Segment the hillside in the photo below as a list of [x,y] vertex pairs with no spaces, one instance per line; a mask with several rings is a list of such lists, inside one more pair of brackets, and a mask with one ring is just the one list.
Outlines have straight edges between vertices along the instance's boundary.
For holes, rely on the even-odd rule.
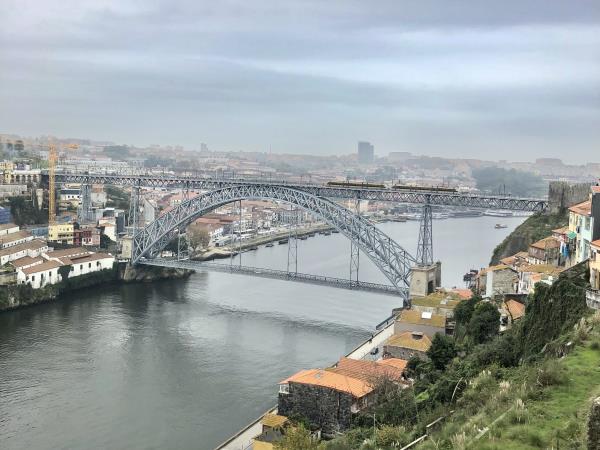
[[[592,314],[585,304],[585,290],[588,286],[589,271],[586,264],[580,264],[564,272],[552,286],[539,286],[527,301],[525,316],[502,334],[498,334],[498,317],[488,314],[496,308],[479,298],[463,302],[461,309],[456,311],[457,331],[455,338],[439,337],[428,353],[432,362],[409,361],[408,370],[415,383],[413,388],[397,390],[380,384],[374,404],[357,416],[353,429],[332,441],[311,445],[307,449],[330,450],[367,450],[400,448],[427,434],[427,438],[412,448],[427,449],[485,449],[586,448],[587,416],[593,397],[600,395],[600,313]],[[489,333],[481,335],[481,330],[487,316]],[[300,448],[292,445],[277,448]]]
[[553,214],[536,214],[528,218],[501,242],[494,250],[490,265],[494,265],[499,263],[500,259],[513,255],[520,251],[526,251],[530,244],[550,235],[553,230],[568,225],[568,209],[561,213]]
[[495,367],[483,371],[471,381],[470,385],[456,405],[456,409],[440,429],[432,434],[429,440],[415,448],[422,449],[459,449],[463,448],[490,449],[529,449],[552,448],[586,449],[587,417],[592,399],[600,394],[600,315],[586,322],[585,327],[590,327],[591,331],[582,333],[581,339],[563,360],[551,357],[541,363],[505,370]]

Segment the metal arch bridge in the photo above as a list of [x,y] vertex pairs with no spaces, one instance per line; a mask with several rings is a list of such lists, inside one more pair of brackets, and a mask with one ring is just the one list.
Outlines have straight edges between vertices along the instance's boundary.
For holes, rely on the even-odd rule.
[[158,175],[107,175],[72,172],[57,172],[55,178],[56,182],[69,183],[78,183],[83,185],[102,184],[136,187],[173,188],[192,190],[213,190],[236,185],[275,186],[283,186],[305,192],[322,198],[353,199],[437,205],[486,209],[539,212],[544,211],[548,205],[547,200],[543,199],[502,196],[466,194],[464,193],[420,190],[358,187],[351,187],[329,186],[311,183],[292,183],[279,180],[231,178],[219,178],[184,176]]
[[[431,205],[523,211],[544,211],[548,205],[546,200],[505,196],[474,195],[448,191],[374,188],[353,186],[327,186],[311,183],[291,183],[277,180],[131,174],[108,175],[73,172],[58,172],[55,178],[57,182],[82,184],[82,206],[79,212],[83,220],[90,217],[91,207],[89,188],[91,184],[106,184],[132,187],[132,211],[137,211],[140,187],[181,189],[185,192],[192,190],[211,191],[187,202],[134,234],[133,263],[188,268],[200,268],[318,284],[383,293],[395,293],[408,300],[408,287],[411,267],[415,265],[428,265],[433,263]],[[288,271],[280,271],[247,267],[237,266],[155,258],[159,251],[193,219],[227,203],[253,198],[283,200],[315,213],[348,237],[351,243],[350,280],[298,273],[290,270],[290,252],[297,253],[288,244]],[[416,259],[367,220],[333,202],[328,198],[347,199],[360,200],[373,200],[423,204],[423,209]],[[363,282],[358,280],[359,248],[370,257],[391,282],[392,286]],[[297,240],[290,235],[290,242],[297,246]]]
[[[402,297],[407,298],[407,289],[410,280],[411,268],[417,264],[417,260],[392,239],[363,217],[327,199],[302,191],[285,186],[250,184],[248,185],[234,185],[214,190],[185,201],[153,221],[145,227],[134,233],[132,248],[132,264],[144,263],[155,258],[178,233],[198,217],[227,204],[243,200],[277,200],[295,205],[320,217],[326,222],[350,239],[351,243],[355,245],[366,254],[388,279],[396,290]],[[304,276],[304,282],[309,280]]]

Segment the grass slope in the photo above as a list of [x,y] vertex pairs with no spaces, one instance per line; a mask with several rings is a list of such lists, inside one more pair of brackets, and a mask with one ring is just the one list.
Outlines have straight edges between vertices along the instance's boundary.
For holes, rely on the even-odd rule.
[[[430,440],[418,447],[419,449],[472,448],[488,450],[558,448],[573,449],[584,448],[588,412],[592,398],[600,393],[600,352],[598,342],[600,331],[595,331],[594,345],[587,342],[579,345],[566,357],[561,360],[549,360],[533,368],[521,367],[502,372],[485,371],[473,381],[459,407],[440,430],[432,435]],[[477,438],[486,427],[488,432]]]

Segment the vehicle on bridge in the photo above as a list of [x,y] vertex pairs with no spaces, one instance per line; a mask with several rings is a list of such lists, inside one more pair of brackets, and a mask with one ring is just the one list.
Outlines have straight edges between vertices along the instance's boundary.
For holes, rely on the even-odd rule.
[[373,183],[354,181],[328,181],[327,186],[338,187],[367,188],[371,188],[384,189],[387,187],[383,184],[379,183]]
[[397,184],[392,187],[392,189],[399,190],[423,191],[432,192],[439,192],[458,193],[457,189],[448,187],[438,186],[421,186],[403,185]]

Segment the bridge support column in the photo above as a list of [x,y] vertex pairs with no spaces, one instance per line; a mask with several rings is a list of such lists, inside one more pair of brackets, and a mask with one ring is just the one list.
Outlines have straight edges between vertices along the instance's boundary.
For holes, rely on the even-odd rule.
[[421,266],[428,266],[433,264],[433,253],[432,230],[432,210],[430,200],[429,194],[426,198],[426,202],[423,206],[422,216],[420,226],[417,254],[417,263]]
[[298,217],[298,210],[291,204],[291,222],[288,235],[288,249],[287,272],[297,274],[298,270],[298,255],[297,251],[298,247],[298,236],[297,231],[299,218]]
[[78,219],[79,223],[89,223],[92,219],[92,214],[91,189],[91,185],[84,183],[80,185],[80,193],[81,199],[80,204],[78,210]]
[[[353,285],[354,281],[358,287],[359,281],[359,270],[360,256],[359,247],[350,239],[350,281]],[[360,199],[356,197],[355,202],[355,211],[358,216],[360,216]]]
[[135,236],[137,229],[138,224],[139,202],[140,189],[139,186],[133,186],[130,197],[130,201],[128,219],[128,232],[132,235],[130,236]]
[[[186,228],[187,227],[179,227],[177,230],[178,237],[177,256],[178,261],[179,260],[183,259],[186,255],[184,250],[184,254],[182,254],[181,248],[182,230],[185,234]],[[185,183],[187,184],[182,192],[182,198],[181,202],[184,202],[188,200],[189,196],[189,183]]]

